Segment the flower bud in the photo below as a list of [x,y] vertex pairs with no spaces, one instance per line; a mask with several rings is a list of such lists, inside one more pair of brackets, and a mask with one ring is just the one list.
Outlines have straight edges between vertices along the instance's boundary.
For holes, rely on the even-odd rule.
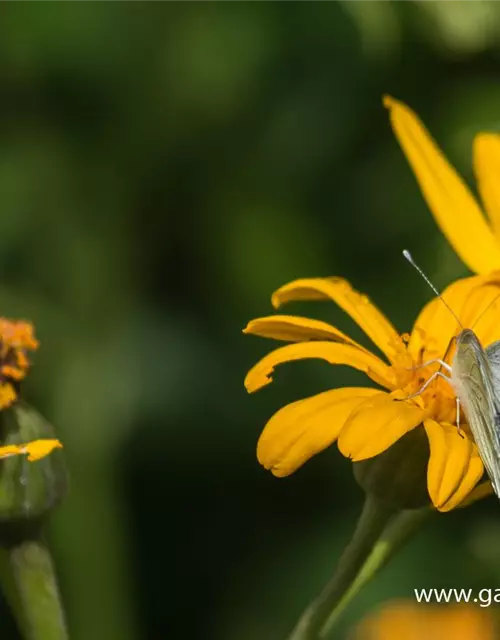
[[13,455],[0,460],[0,536],[7,523],[15,527],[33,526],[42,521],[45,516],[54,509],[64,496],[67,490],[68,480],[62,450],[54,450],[48,455],[44,455],[44,441],[47,440],[47,447],[54,436],[54,428],[36,410],[19,400],[10,407],[0,412],[0,440],[2,445],[9,446],[41,440],[33,452],[27,450],[28,455]]

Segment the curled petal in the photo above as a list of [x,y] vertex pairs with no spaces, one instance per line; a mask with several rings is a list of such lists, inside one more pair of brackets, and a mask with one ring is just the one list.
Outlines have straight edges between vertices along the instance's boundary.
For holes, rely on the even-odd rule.
[[444,234],[455,250],[471,270],[480,273],[487,273],[500,268],[500,248],[478,204],[462,178],[449,163],[416,114],[404,104],[390,97],[384,97],[384,104],[389,109],[392,128],[411,166],[430,209]]
[[484,205],[496,234],[497,242],[500,241],[500,186],[499,182],[500,170],[500,135],[492,133],[482,133],[477,135],[474,141],[473,154],[473,162],[477,185]]
[[363,351],[367,350],[338,329],[325,322],[296,316],[282,315],[276,315],[256,319],[249,322],[243,332],[273,339],[286,341],[297,342],[312,340],[328,340],[352,345]]
[[351,316],[351,317],[391,361],[395,360],[399,354],[405,351],[405,346],[400,336],[388,319],[370,302],[369,298],[353,289],[347,281],[340,278],[311,278],[296,280],[278,289],[272,296],[272,304],[276,308],[287,302],[305,300],[322,300],[329,299],[333,301]]
[[304,342],[285,346],[273,351],[260,360],[248,373],[245,379],[245,386],[249,394],[272,382],[272,374],[276,366],[284,363],[307,358],[316,358],[325,360],[331,364],[347,365],[364,372],[374,381],[386,387],[392,387],[394,380],[390,367],[373,354],[349,345],[331,342]]
[[484,470],[482,462],[478,454],[476,445],[468,438],[459,433],[457,427],[446,423],[440,424],[428,418],[424,423],[430,446],[430,455],[428,467],[428,491],[434,505],[441,511],[448,511],[456,507],[467,498],[482,477]]
[[358,461],[374,457],[387,449],[404,435],[417,426],[423,421],[424,413],[423,409],[410,401],[399,400],[396,396],[401,397],[400,391],[395,394],[382,394],[376,397],[365,400],[350,416],[340,434],[338,444],[341,453],[354,461]]
[[257,455],[259,462],[276,476],[283,477],[292,473],[313,456],[326,448],[334,442],[352,411],[365,399],[385,393],[371,388],[341,388],[332,390],[289,404],[277,412],[268,422],[258,442]]

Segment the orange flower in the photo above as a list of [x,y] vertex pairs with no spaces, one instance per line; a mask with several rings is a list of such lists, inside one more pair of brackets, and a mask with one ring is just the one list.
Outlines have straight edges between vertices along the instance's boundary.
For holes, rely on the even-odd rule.
[[[36,350],[39,344],[34,335],[33,327],[30,323],[22,321],[13,321],[0,317],[0,410],[4,410],[11,406],[18,398],[18,384],[26,375],[30,365],[27,355],[28,351]],[[63,447],[57,439],[42,439],[23,444],[15,445],[0,446],[0,459],[18,455],[26,454],[29,461],[39,460],[49,454],[53,449]]]
[[[332,364],[349,365],[363,372],[374,382],[385,389],[369,387],[352,387],[330,390],[285,406],[269,420],[258,442],[257,456],[260,463],[278,477],[290,475],[313,456],[337,441],[341,453],[355,461],[371,458],[386,450],[409,431],[423,424],[430,445],[427,478],[429,496],[437,509],[444,512],[492,490],[488,482],[473,491],[483,475],[483,465],[463,415],[460,422],[461,434],[456,427],[456,401],[454,392],[446,380],[436,379],[420,394],[412,398],[439,365],[416,368],[424,363],[439,358],[451,361],[450,341],[461,329],[441,300],[435,299],[426,305],[418,317],[410,335],[400,335],[386,317],[363,295],[354,290],[347,281],[339,278],[298,279],[273,293],[272,304],[276,308],[290,301],[331,299],[352,317],[387,358],[382,359],[328,323],[297,316],[277,315],[260,318],[250,322],[243,332],[292,343],[274,350],[254,366],[246,376],[245,385],[250,394],[271,383],[275,367],[286,362],[309,358],[320,358]],[[444,291],[443,297],[459,316],[464,326],[473,326],[482,344],[486,346],[500,338],[500,326],[496,314],[500,301],[494,301],[500,290],[500,275],[472,277],[455,282]]]
[[0,317],[0,410],[9,407],[17,398],[16,383],[20,382],[26,375],[30,365],[26,352],[36,350],[39,345],[33,334],[33,328],[30,323],[22,321],[11,321]]
[[477,606],[461,604],[444,606],[440,605],[420,605],[413,602],[402,601],[387,604],[377,611],[364,619],[349,638],[353,640],[424,640],[451,638],[455,640],[496,640],[498,636],[498,621],[494,616],[491,611]]
[[416,114],[402,102],[386,96],[383,103],[389,110],[392,128],[412,168],[429,207],[445,236],[466,265],[473,271],[479,274],[489,273],[500,268],[500,135],[493,133],[479,133],[474,140],[473,153],[473,167],[484,210],[488,213],[489,221],[484,217],[482,209],[462,178],[448,162],[440,149]]

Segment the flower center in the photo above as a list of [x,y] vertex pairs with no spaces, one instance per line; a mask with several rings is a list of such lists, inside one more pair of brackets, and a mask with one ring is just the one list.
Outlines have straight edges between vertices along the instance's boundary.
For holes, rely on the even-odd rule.
[[[441,368],[438,362],[426,366],[422,366],[427,361],[443,359],[443,354],[438,351],[432,350],[433,344],[432,337],[422,336],[422,348],[415,354],[410,354],[407,348],[393,365],[398,387],[402,389],[407,396],[415,396],[415,401],[419,398],[423,401],[427,416],[439,422],[456,423],[456,395],[451,384],[440,376],[436,376],[430,383],[429,379]],[[404,343],[408,341],[403,334]],[[442,372],[448,376],[447,371]]]

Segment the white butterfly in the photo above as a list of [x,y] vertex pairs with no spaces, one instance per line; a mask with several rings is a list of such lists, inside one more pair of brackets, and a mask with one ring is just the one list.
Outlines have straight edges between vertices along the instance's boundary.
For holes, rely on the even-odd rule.
[[[478,449],[478,451],[496,494],[500,498],[500,341],[496,341],[484,349],[477,336],[472,329],[463,328],[456,338],[456,349],[451,365],[439,359],[424,363],[420,366],[438,363],[447,371],[449,375],[439,371],[434,373],[417,393],[409,397],[419,395],[439,375],[452,385],[457,397],[457,426],[459,426],[460,405],[462,406]],[[409,252],[405,250],[402,254],[417,270],[462,326],[458,318],[427,277],[414,261]]]

